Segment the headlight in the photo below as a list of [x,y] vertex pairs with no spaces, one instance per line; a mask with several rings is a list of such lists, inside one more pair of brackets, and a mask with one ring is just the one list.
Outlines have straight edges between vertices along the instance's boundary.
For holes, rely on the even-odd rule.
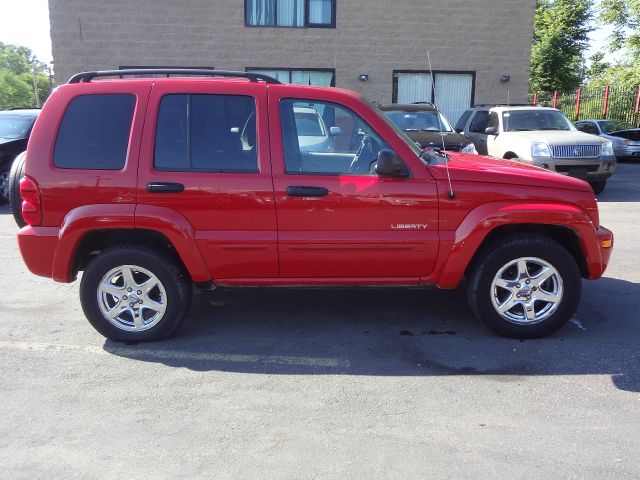
[[460,150],[462,152],[460,153],[474,154],[478,154],[474,144],[472,143],[470,143]]
[[552,157],[551,152],[548,145],[542,142],[532,143],[532,156],[535,157]]
[[607,141],[603,142],[602,147],[601,154],[606,156],[610,156],[614,155],[613,146],[612,142],[610,141]]

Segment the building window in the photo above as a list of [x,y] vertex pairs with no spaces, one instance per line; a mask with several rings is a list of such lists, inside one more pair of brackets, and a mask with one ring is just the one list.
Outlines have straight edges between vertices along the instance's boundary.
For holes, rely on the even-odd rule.
[[407,103],[424,102],[437,103],[439,108],[451,123],[455,124],[465,111],[473,104],[475,77],[475,72],[433,72],[433,77],[430,72],[420,71],[394,71],[394,82],[393,99],[394,103]]
[[245,0],[245,25],[250,26],[285,27],[310,27],[335,28],[335,0]]
[[335,71],[331,69],[308,69],[304,70],[290,69],[278,69],[258,68],[248,67],[245,71],[268,75],[278,80],[283,83],[318,86],[335,86]]

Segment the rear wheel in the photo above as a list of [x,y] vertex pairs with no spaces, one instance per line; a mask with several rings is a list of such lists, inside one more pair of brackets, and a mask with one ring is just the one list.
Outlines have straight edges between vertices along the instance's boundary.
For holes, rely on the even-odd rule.
[[593,190],[594,194],[599,194],[603,192],[607,183],[606,180],[602,180],[604,181],[597,181],[589,182]]
[[513,338],[535,338],[550,334],[566,323],[574,313],[581,294],[581,279],[580,272],[572,255],[564,247],[547,237],[531,234],[511,237],[493,245],[483,251],[470,270],[467,294],[470,305],[476,316],[498,334]]
[[188,312],[191,301],[191,284],[186,275],[171,259],[148,248],[131,246],[122,246],[105,250],[89,263],[83,275],[80,287],[80,297],[83,310],[90,323],[104,336],[115,341],[150,341],[168,338],[174,332]]
[[10,209],[16,223],[20,227],[24,227],[26,223],[22,215],[22,200],[19,189],[19,183],[23,175],[25,162],[26,152],[23,152],[14,159],[9,173],[8,182],[8,198]]

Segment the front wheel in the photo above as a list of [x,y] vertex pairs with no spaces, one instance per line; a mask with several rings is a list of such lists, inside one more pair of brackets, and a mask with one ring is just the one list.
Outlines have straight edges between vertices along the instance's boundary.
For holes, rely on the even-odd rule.
[[550,334],[566,323],[575,311],[581,294],[581,275],[573,256],[562,245],[544,236],[530,234],[516,236],[497,242],[480,254],[470,271],[467,292],[469,303],[476,316],[495,332],[506,337],[523,339],[540,337]]
[[174,332],[188,312],[191,301],[191,284],[185,273],[169,258],[147,248],[134,246],[123,246],[108,249],[101,253],[87,265],[80,284],[80,300],[85,315],[94,328],[107,338],[116,341],[150,341],[168,338]]
[[593,190],[594,194],[599,194],[603,192],[607,183],[606,180],[602,180],[604,181],[597,181],[589,182]]

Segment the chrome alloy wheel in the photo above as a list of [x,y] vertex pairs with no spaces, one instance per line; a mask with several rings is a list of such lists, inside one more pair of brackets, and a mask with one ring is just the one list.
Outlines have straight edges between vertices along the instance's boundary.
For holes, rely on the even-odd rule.
[[105,274],[98,285],[97,294],[98,305],[103,316],[112,324],[121,330],[130,331],[142,331],[150,329],[158,323],[163,317],[167,308],[167,295],[164,287],[160,281],[153,273],[146,269],[135,265],[123,265],[112,269]]
[[563,296],[563,280],[556,268],[543,259],[532,257],[522,257],[509,262],[501,268],[495,276],[491,285],[492,303],[497,313],[503,318],[510,322],[518,324],[536,324],[548,318],[556,311],[560,304]]

